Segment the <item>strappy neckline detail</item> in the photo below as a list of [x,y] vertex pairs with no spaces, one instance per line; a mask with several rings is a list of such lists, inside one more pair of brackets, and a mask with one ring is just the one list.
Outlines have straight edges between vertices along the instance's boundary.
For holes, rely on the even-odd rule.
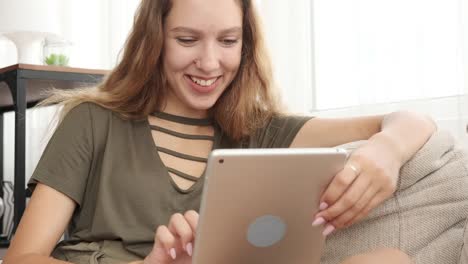
[[197,118],[192,118],[181,116],[171,114],[164,112],[155,112],[151,114],[151,115],[161,119],[167,120],[173,122],[179,123],[187,125],[198,126],[212,126],[214,123],[212,118],[203,118],[199,119]]
[[153,130],[161,132],[177,137],[185,139],[196,140],[214,140],[214,136],[200,135],[194,135],[182,133],[168,129],[155,125],[150,124],[150,128]]
[[[162,153],[193,162],[207,163],[207,158],[190,155],[186,154],[163,147],[158,146],[158,145],[153,138],[151,131],[156,131],[179,138],[191,140],[201,140],[212,141],[212,146],[211,151],[218,147],[219,140],[218,127],[214,123],[212,119],[208,118],[200,119],[183,117],[161,112],[154,112],[151,116],[177,123],[194,126],[212,126],[214,134],[212,135],[199,135],[187,134],[176,131],[156,125],[151,124],[147,118],[147,122],[149,131],[149,138],[151,139],[154,156],[161,165],[166,173],[166,176],[174,188],[180,193],[187,194],[199,188],[203,181],[206,169],[206,165],[202,173],[199,177],[193,176],[172,167],[166,165],[159,154]],[[187,189],[183,189],[176,183],[171,174],[192,182],[194,183]]]

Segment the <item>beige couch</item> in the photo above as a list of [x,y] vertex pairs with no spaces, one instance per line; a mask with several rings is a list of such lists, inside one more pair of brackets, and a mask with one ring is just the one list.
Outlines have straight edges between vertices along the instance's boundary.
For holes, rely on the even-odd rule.
[[456,146],[453,138],[448,132],[437,131],[423,147],[401,170],[398,188],[393,197],[377,208],[363,221],[347,229],[339,231],[331,235],[327,240],[322,260],[323,264],[339,263],[343,258],[380,247],[389,247],[398,248],[409,254],[413,259],[415,263],[433,264],[468,264],[468,236],[465,232],[468,213],[468,156],[466,151]]

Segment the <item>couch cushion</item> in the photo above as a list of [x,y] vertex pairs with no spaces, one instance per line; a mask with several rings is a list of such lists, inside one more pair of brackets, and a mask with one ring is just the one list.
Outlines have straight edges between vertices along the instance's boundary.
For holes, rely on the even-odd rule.
[[468,214],[468,157],[466,151],[456,145],[452,136],[447,131],[437,131],[419,151],[416,155],[403,166],[400,172],[398,188],[394,195],[381,205],[372,211],[366,219],[346,229],[337,231],[328,238],[321,263],[328,264],[338,263],[346,257],[381,247],[399,248],[411,256],[415,262],[427,264],[434,263],[458,263],[463,243],[464,231]]

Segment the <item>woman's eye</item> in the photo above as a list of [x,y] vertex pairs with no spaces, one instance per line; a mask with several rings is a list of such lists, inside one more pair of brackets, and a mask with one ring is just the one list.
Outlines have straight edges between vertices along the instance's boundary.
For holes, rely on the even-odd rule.
[[188,38],[177,38],[177,41],[181,43],[187,45],[192,44],[197,41],[195,40],[197,39]]
[[237,39],[224,39],[220,41],[223,43],[222,44],[227,46],[231,46],[235,45],[238,41]]

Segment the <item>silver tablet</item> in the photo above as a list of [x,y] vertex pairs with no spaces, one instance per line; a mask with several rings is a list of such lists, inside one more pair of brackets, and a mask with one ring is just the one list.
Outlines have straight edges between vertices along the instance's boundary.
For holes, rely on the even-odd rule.
[[193,264],[258,264],[262,263],[277,264],[319,264],[324,241],[322,234],[323,227],[315,227],[311,225],[318,210],[320,196],[336,173],[343,168],[347,155],[346,150],[329,148],[307,149],[244,149],[216,150],[211,153],[208,162],[201,204],[200,215],[194,247]]

